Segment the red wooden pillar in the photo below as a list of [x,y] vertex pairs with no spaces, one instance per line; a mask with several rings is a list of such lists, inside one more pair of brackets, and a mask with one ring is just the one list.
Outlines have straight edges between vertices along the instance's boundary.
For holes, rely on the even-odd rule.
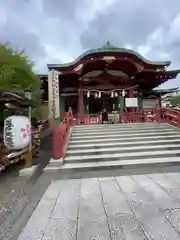
[[79,117],[80,123],[83,123],[84,119],[84,95],[82,90],[79,90]]
[[135,97],[134,96],[133,89],[134,88],[129,89],[128,93],[128,97],[131,98]]

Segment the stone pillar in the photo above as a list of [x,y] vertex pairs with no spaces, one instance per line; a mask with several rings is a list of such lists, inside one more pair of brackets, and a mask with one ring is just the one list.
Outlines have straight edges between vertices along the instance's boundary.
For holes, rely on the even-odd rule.
[[53,119],[52,104],[52,71],[49,71],[48,76],[48,118],[52,120]]
[[49,119],[59,123],[60,121],[60,105],[59,88],[59,73],[57,71],[53,70],[50,70],[48,76],[48,96],[49,114]]
[[80,122],[83,122],[84,118],[84,95],[82,90],[79,90],[79,116]]

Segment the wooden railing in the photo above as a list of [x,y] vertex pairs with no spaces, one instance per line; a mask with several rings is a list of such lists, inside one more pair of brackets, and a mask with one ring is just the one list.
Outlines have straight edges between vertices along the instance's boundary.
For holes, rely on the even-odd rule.
[[90,115],[85,115],[82,117],[78,117],[77,115],[76,120],[76,121],[78,125],[81,124],[87,125],[92,124],[100,124],[100,116],[97,114],[88,114]]
[[120,123],[137,123],[146,122],[147,120],[147,118],[145,114],[141,112],[125,113],[126,112],[120,114]]
[[178,110],[172,109],[168,108],[170,109],[163,109],[155,110],[157,117],[158,121],[160,122],[164,122],[177,127],[179,128],[180,126],[180,111]]
[[[144,113],[140,112],[136,112],[132,113],[133,112],[129,113],[121,113],[115,114],[113,117],[113,114],[109,114],[109,122],[116,123],[125,123],[145,122],[147,117],[146,116]],[[100,124],[102,123],[102,117],[98,114],[91,114],[89,115],[84,115],[84,116],[80,118],[78,116],[74,119],[76,119],[75,124],[79,125]]]
[[[180,127],[180,111],[172,109],[160,108],[158,109],[153,109],[145,110],[141,112],[127,112],[119,113],[118,120],[114,121],[113,123],[143,123],[148,122],[167,123],[173,125],[177,127]],[[80,125],[85,124],[83,125],[96,124],[100,124],[102,123],[101,118],[99,114],[92,114],[88,115],[84,115],[84,116],[80,118],[77,116],[73,119],[75,119],[74,124]]]

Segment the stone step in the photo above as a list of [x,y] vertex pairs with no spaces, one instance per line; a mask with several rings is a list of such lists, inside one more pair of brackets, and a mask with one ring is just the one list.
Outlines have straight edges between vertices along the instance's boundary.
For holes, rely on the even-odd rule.
[[95,137],[101,135],[111,135],[128,134],[132,134],[132,135],[136,133],[151,133],[172,132],[177,132],[177,130],[176,129],[168,128],[154,128],[150,129],[132,129],[134,130],[128,129],[124,130],[118,129],[109,130],[109,129],[102,131],[94,131],[82,133],[76,132],[72,132],[72,137],[82,137],[86,136],[91,137]]
[[172,130],[170,131],[160,131],[159,133],[159,131],[144,133],[139,133],[141,132],[134,133],[132,134],[131,132],[127,133],[107,134],[99,135],[96,137],[91,135],[89,136],[84,135],[84,136],[77,137],[72,135],[70,139],[70,141],[74,141],[75,139],[75,141],[86,140],[88,141],[92,139],[96,140],[94,139],[109,138],[125,138],[133,136],[138,136],[142,137],[143,136],[148,136],[146,135],[151,136],[149,135],[153,136],[172,135],[170,134],[179,135],[180,137],[180,132],[174,131],[176,130]]
[[93,155],[108,154],[113,153],[111,154],[118,153],[124,153],[137,152],[142,152],[152,150],[157,150],[161,151],[170,150],[180,150],[180,144],[173,144],[161,145],[151,144],[153,145],[142,146],[142,145],[131,147],[133,146],[119,147],[116,146],[112,147],[105,147],[99,148],[95,147],[94,149],[87,149],[89,148],[82,150],[67,150],[66,155],[66,157],[73,156],[82,156],[89,155],[87,156]]
[[178,157],[173,157],[171,158],[167,157],[161,158],[158,157],[154,158],[150,158],[146,159],[146,158],[139,159],[135,161],[127,160],[121,159],[123,160],[111,161],[91,162],[92,163],[87,162],[81,163],[75,163],[73,162],[69,164],[59,165],[49,165],[43,170],[48,172],[55,171],[60,171],[67,170],[74,171],[72,170],[79,171],[104,170],[108,170],[121,168],[124,169],[129,168],[133,168],[138,167],[136,168],[145,167],[152,167],[163,166],[161,167],[176,165],[174,164],[178,164],[179,167],[180,162],[180,158]]
[[130,123],[114,124],[100,124],[78,125],[74,126],[74,129],[78,129],[78,131],[82,130],[83,129],[89,129],[89,128],[93,129],[97,128],[110,127],[114,127],[119,126],[117,127],[121,126],[122,128],[125,127],[125,128],[130,127],[144,126],[151,127],[160,125],[162,126],[166,126],[170,124],[165,123],[161,123],[161,124],[154,122],[149,122],[147,123]]
[[120,124],[113,124],[109,125],[98,125],[82,127],[73,127],[72,132],[79,132],[77,133],[85,132],[100,131],[107,130],[120,129],[124,130],[133,129],[145,129],[162,128],[172,128],[172,126],[167,124],[163,125],[165,124],[146,125],[148,124],[138,125],[131,125],[127,124],[124,126],[123,126]]
[[165,157],[175,157],[180,156],[180,149],[178,150],[166,150],[162,151],[156,150],[152,151],[136,152],[121,153],[107,154],[94,155],[76,156],[70,156],[65,157],[65,162],[68,163],[78,163],[87,162],[106,161],[121,160],[121,159],[135,161],[138,159],[144,159],[160,157],[164,158]]
[[175,133],[171,134],[163,133],[161,134],[156,135],[154,134],[146,134],[142,136],[142,134],[139,134],[134,137],[134,134],[132,137],[131,135],[129,136],[126,135],[122,137],[123,136],[115,136],[99,138],[89,139],[78,140],[74,139],[70,139],[69,144],[70,147],[73,143],[73,145],[86,144],[100,143],[111,142],[118,142],[116,141],[126,142],[134,140],[134,141],[138,141],[142,139],[144,140],[149,139],[155,139],[153,140],[162,139],[180,139],[180,135],[178,132],[177,134]]
[[159,145],[164,144],[162,145],[167,145],[171,143],[172,144],[179,144],[180,146],[180,139],[178,136],[177,139],[168,139],[168,138],[156,140],[156,139],[151,140],[147,139],[146,138],[144,142],[142,138],[142,141],[131,141],[131,139],[128,140],[130,141],[124,142],[126,143],[120,141],[116,141],[116,143],[112,142],[108,142],[102,143],[102,142],[94,144],[88,144],[78,145],[70,144],[67,151],[71,151],[84,150],[89,149],[87,150],[88,152],[91,148],[92,149],[103,147],[118,147],[116,146],[123,147],[129,146],[133,147],[141,145],[142,146],[156,145],[156,147],[159,143]]

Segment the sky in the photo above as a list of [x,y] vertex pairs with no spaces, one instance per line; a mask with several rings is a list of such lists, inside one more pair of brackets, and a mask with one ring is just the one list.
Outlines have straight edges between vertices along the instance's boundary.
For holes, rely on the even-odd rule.
[[[180,0],[80,0],[0,0],[0,43],[10,43],[15,47],[19,49],[23,49],[29,57],[35,64],[35,72],[42,74],[47,73],[47,63],[65,63],[73,60],[85,51],[89,49],[103,46],[108,40],[113,45],[132,49],[138,52],[148,59],[156,61],[167,60],[171,60],[172,62],[170,69],[180,69]],[[180,76],[175,80],[171,80],[162,86],[165,88],[174,87],[180,87]]]

